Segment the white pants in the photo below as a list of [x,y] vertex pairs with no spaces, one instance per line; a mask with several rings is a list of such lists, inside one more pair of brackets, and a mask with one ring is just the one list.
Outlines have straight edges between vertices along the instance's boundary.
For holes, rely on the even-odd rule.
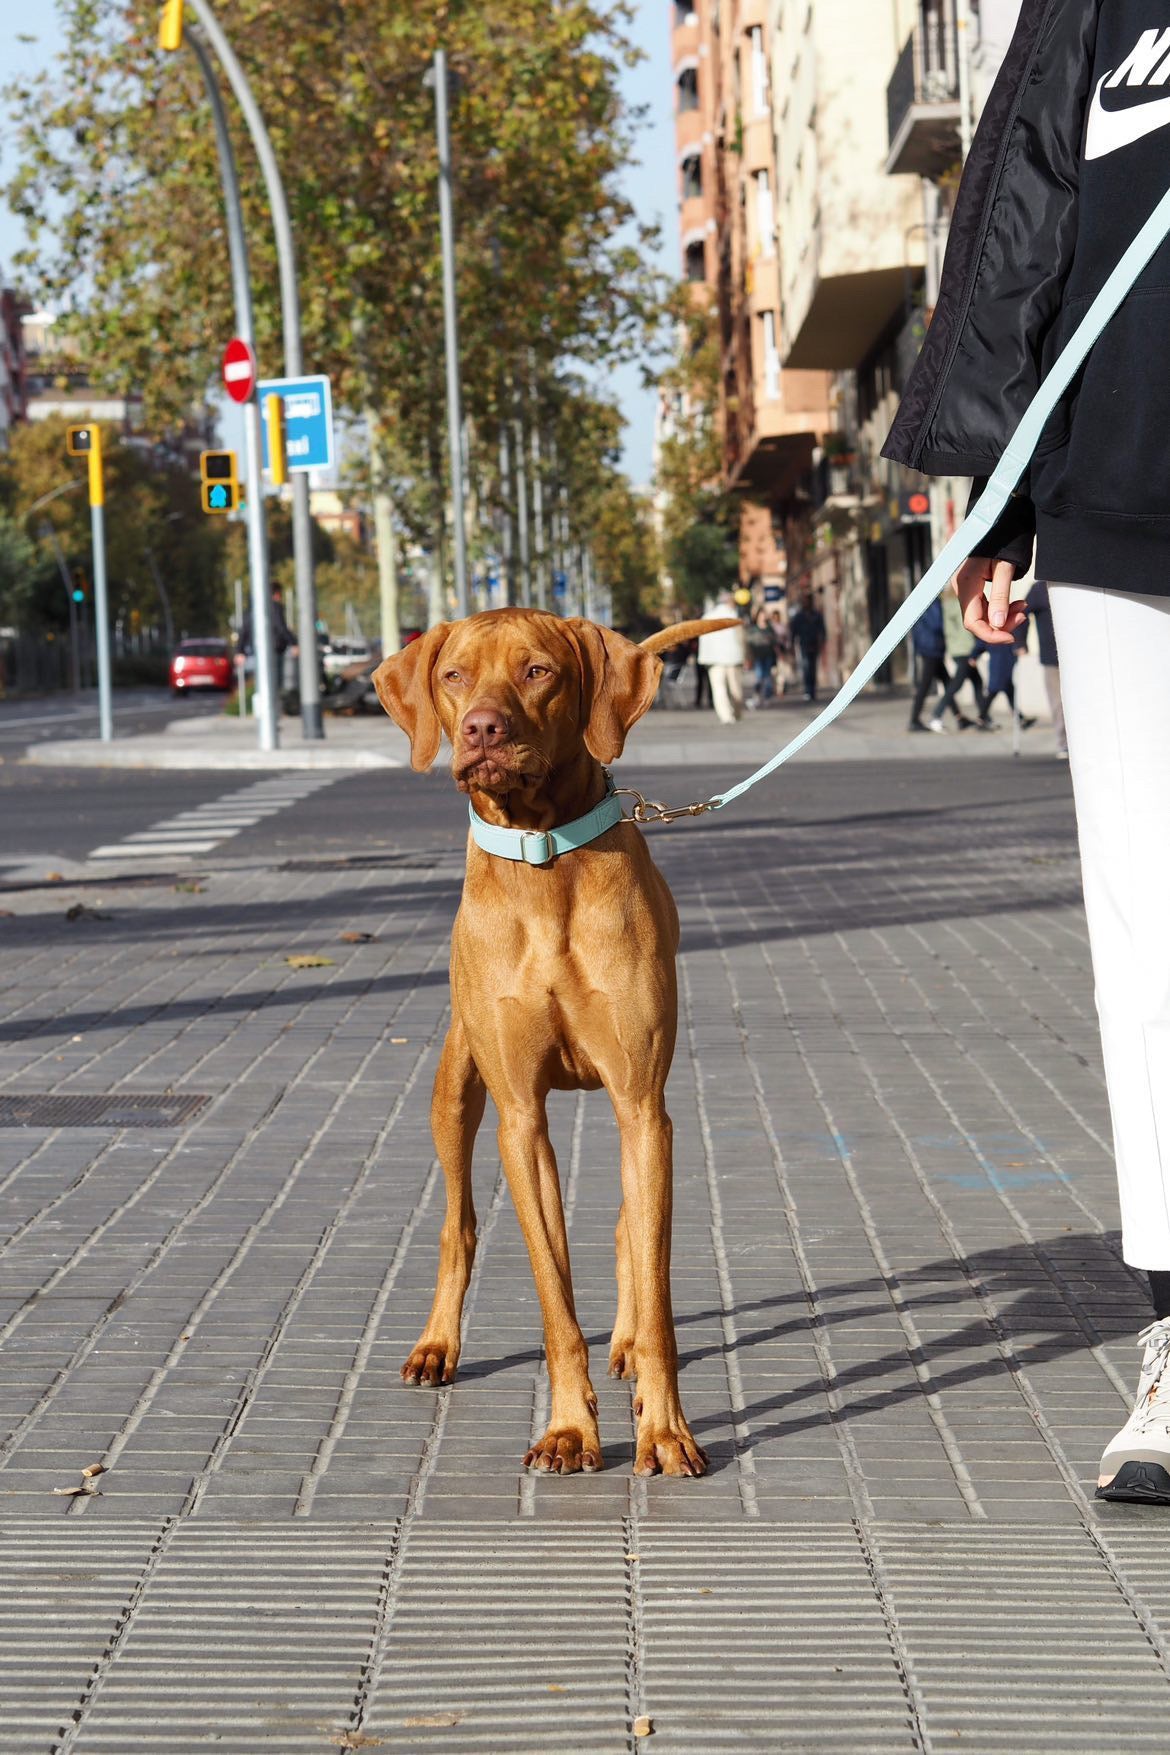
[[725,723],[734,723],[742,717],[744,697],[742,666],[735,665],[713,664],[708,667],[714,709],[719,720]]
[[1138,1269],[1170,1269],[1170,599],[1053,582],[1050,589],[1082,859],[1085,898],[1119,1182],[1125,1260]]

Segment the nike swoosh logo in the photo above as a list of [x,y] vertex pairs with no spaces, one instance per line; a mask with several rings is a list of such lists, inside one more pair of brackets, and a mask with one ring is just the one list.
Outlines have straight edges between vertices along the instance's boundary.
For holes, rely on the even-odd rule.
[[1110,75],[1106,74],[1098,83],[1090,108],[1084,156],[1089,160],[1100,158],[1131,144],[1151,133],[1170,124],[1170,97],[1151,101],[1122,111],[1106,111],[1101,101],[1102,89]]

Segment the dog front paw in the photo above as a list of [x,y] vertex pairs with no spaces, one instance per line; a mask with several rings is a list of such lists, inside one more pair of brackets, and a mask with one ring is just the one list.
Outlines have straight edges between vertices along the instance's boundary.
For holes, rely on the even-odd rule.
[[570,1473],[577,1472],[595,1473],[603,1468],[603,1461],[597,1432],[585,1433],[579,1428],[551,1428],[529,1449],[524,1458],[524,1465],[540,1472]]
[[459,1356],[459,1346],[440,1339],[423,1336],[401,1368],[400,1374],[404,1384],[434,1387],[454,1382]]
[[680,1477],[698,1477],[706,1473],[709,1465],[708,1457],[698,1444],[682,1416],[675,1420],[651,1424],[644,1420],[639,1423],[634,1473],[639,1476],[661,1475]]
[[612,1377],[622,1379],[631,1379],[637,1376],[634,1336],[619,1337],[616,1333],[611,1342],[608,1369],[608,1374]]

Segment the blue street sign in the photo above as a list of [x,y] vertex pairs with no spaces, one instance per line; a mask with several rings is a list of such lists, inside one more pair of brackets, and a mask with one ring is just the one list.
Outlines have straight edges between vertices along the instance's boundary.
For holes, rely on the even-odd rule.
[[[266,396],[278,394],[284,402],[287,466],[290,472],[332,468],[334,461],[333,418],[330,380],[325,375],[302,378],[261,381],[256,388],[262,411]],[[263,465],[269,467],[266,423],[262,423]]]
[[553,593],[554,597],[562,597],[566,594],[567,586],[567,575],[561,571],[555,571],[553,577]]
[[776,585],[765,585],[763,595],[765,603],[773,603],[782,601],[785,594],[783,587]]

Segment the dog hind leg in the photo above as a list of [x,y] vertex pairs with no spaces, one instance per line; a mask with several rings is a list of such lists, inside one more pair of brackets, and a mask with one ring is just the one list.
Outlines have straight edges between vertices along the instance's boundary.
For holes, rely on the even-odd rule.
[[484,1113],[486,1094],[484,1083],[472,1057],[461,1022],[453,1019],[439,1062],[432,1098],[431,1121],[433,1138],[446,1181],[447,1209],[441,1233],[437,1282],[431,1312],[420,1340],[400,1370],[404,1383],[433,1386],[454,1380],[461,1348],[461,1316],[476,1247],[476,1218],[472,1198],[471,1168],[475,1137]]

